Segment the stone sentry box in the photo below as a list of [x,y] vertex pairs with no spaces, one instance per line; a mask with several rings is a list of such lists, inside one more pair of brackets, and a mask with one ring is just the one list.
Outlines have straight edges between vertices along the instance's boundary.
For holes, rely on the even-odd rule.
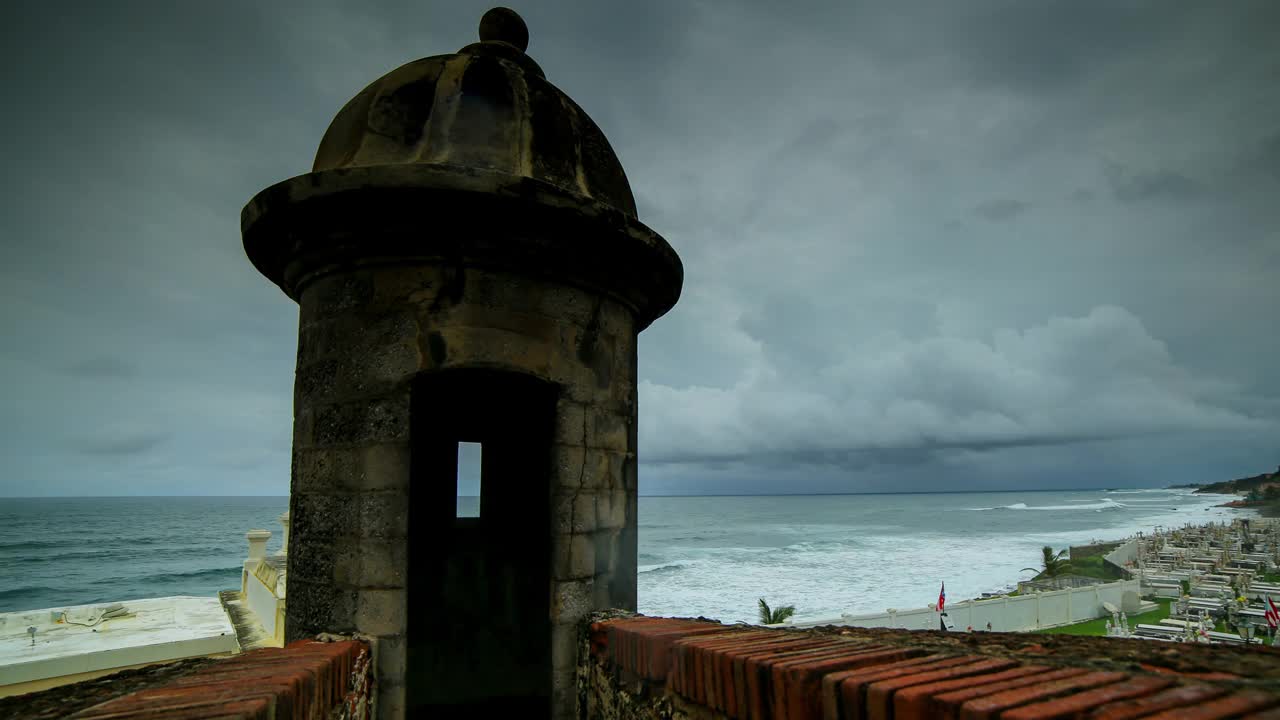
[[[244,248],[256,268],[299,304],[286,637],[291,640],[323,633],[356,633],[375,640],[378,717],[394,719],[426,710],[496,709],[523,717],[575,717],[578,622],[592,609],[636,607],[637,334],[676,303],[684,276],[679,258],[662,238],[639,221],[625,173],[601,131],[527,56],[528,32],[516,13],[499,7],[482,17],[479,43],[405,65],[369,85],[340,111],[321,142],[312,172],[266,188],[241,213]],[[481,516],[455,517],[459,442],[482,444]]]

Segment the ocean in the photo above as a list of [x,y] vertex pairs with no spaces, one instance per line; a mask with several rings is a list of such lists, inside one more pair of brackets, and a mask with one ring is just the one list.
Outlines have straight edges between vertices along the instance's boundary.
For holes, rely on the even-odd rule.
[[[696,497],[644,497],[640,499],[639,611],[649,614],[712,617],[728,622],[755,619],[758,597],[774,605],[795,605],[797,620],[924,606],[936,600],[942,582],[952,603],[1032,576],[1021,569],[1038,565],[1041,545],[1061,547],[1128,536],[1155,527],[1230,520],[1244,511],[1213,507],[1230,497],[1191,494],[1188,490],[1087,491],[808,496]],[[277,552],[282,538],[277,517],[287,509],[287,497],[138,497],[134,498],[0,498],[0,612],[174,595],[212,596],[222,589],[236,588],[247,547],[244,532],[255,527],[273,530],[268,552]]]

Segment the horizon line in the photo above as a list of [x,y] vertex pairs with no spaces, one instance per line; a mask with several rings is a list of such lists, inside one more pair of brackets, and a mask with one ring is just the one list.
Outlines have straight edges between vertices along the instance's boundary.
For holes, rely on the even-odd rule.
[[[1115,490],[1158,490],[1193,489],[1185,487],[1105,487],[1083,488],[1033,488],[977,490],[913,491],[878,492],[831,492],[717,493],[641,494],[636,497],[668,498],[737,497],[823,497],[899,495],[956,495],[1031,492],[1105,492]],[[232,494],[206,495],[189,494],[179,495],[58,495],[36,496],[0,496],[0,499],[103,499],[138,498],[289,498],[290,494],[278,495],[236,495]],[[465,495],[457,497],[480,497]]]

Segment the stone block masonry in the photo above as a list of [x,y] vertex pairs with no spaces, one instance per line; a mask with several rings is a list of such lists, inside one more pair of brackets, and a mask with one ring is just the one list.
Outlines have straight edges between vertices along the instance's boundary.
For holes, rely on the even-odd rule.
[[703,621],[612,614],[595,616],[584,633],[579,672],[581,717],[608,720],[688,719],[861,720],[1039,720],[1077,718],[1280,718],[1280,653],[1277,649],[1169,644],[1105,638],[954,633],[833,627],[804,631],[729,626]]
[[[637,335],[677,303],[683,283],[683,266],[671,245],[636,217],[636,205],[621,164],[599,129],[527,56],[528,28],[509,8],[494,8],[481,18],[478,43],[407,64],[369,85],[341,109],[320,143],[312,172],[265,188],[247,204],[241,216],[245,252],[255,267],[299,304],[286,640],[333,632],[377,638],[378,716],[386,720],[429,714],[573,718],[578,627],[587,612],[610,607],[634,610],[636,602]],[[481,445],[479,513],[457,517],[460,443]]]

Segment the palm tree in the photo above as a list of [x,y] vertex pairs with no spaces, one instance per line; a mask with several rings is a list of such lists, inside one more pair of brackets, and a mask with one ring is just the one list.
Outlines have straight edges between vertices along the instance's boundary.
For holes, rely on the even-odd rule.
[[781,624],[794,615],[795,611],[795,607],[790,605],[778,607],[777,609],[771,609],[767,602],[761,597],[758,602],[759,604],[759,614],[760,624],[765,625]]
[[1043,568],[1039,570],[1032,568],[1024,568],[1022,569],[1037,572],[1044,577],[1055,578],[1062,574],[1069,569],[1069,561],[1066,557],[1068,550],[1064,549],[1059,551],[1055,554],[1052,547],[1045,545],[1042,549],[1042,560]]

